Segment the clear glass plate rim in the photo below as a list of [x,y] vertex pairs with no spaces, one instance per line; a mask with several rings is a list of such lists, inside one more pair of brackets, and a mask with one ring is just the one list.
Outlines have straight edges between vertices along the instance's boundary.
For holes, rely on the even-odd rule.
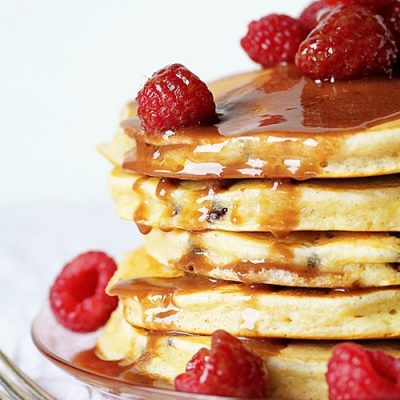
[[[57,366],[74,377],[79,380],[78,376],[82,375],[90,379],[92,376],[106,385],[109,384],[110,388],[116,384],[120,384],[123,388],[131,387],[138,391],[142,392],[143,395],[150,394],[164,395],[169,397],[173,396],[178,399],[187,400],[236,400],[238,398],[203,395],[181,392],[171,390],[147,387],[134,384],[130,384],[117,378],[111,378],[95,372],[87,370],[76,365],[62,357],[56,354],[40,339],[40,335],[38,333],[38,325],[41,318],[46,318],[46,313],[51,313],[49,304],[47,302],[40,310],[32,322],[31,327],[31,337],[35,346],[42,355]],[[112,392],[108,394],[117,395],[119,394]]]

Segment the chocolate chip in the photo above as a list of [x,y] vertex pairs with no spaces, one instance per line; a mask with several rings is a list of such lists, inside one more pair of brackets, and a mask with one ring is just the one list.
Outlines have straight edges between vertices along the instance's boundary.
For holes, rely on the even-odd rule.
[[227,213],[228,209],[229,208],[223,207],[225,208],[215,208],[210,212],[209,213],[207,217],[207,222],[211,223],[216,221],[222,217]]
[[315,254],[312,255],[312,256],[308,258],[307,263],[307,267],[310,268],[315,268],[319,267],[319,266],[321,262],[320,258]]

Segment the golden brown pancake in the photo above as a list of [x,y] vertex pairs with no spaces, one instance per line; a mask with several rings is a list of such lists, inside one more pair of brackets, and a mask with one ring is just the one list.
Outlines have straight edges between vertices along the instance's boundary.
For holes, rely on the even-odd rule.
[[377,178],[332,180],[312,180],[303,182],[254,179],[221,182],[215,181],[182,181],[138,176],[115,169],[110,177],[110,189],[117,206],[117,212],[123,219],[134,220],[144,233],[152,227],[168,230],[176,228],[187,230],[212,230],[268,232],[281,236],[292,231],[334,231],[395,232],[400,231],[400,175]]
[[[198,350],[204,347],[210,348],[210,336],[185,335],[151,332],[133,327],[123,319],[121,309],[117,309],[106,326],[97,344],[97,355],[103,359],[120,361],[124,365],[131,364],[134,371],[167,383],[172,389],[174,378],[184,371],[188,362]],[[327,387],[325,376],[328,361],[331,355],[335,342],[298,341],[291,340],[243,340],[244,344],[263,359],[269,373],[269,383],[268,400],[327,400]],[[395,357],[400,357],[400,348],[398,342],[390,341],[361,342],[367,348],[383,351]]]
[[318,84],[302,75],[291,65],[253,73],[234,76],[210,85],[211,90],[215,89],[220,122],[212,126],[197,126],[164,133],[147,133],[142,131],[139,120],[135,116],[135,108],[131,107],[125,113],[122,125],[126,133],[132,140],[116,139],[106,152],[116,165],[139,174],[195,180],[231,178],[291,178],[298,179],[376,176],[400,172],[400,99],[397,94],[400,89],[400,77],[389,79],[382,77]]
[[119,296],[123,306],[126,320],[134,326],[157,331],[172,331],[208,335],[219,329],[223,329],[237,336],[315,339],[354,339],[395,338],[400,337],[400,288],[396,286],[384,288],[341,290],[294,288],[264,285],[247,285],[207,279],[199,276],[182,276],[172,277],[176,271],[169,271],[164,275],[165,267],[140,249],[130,257],[140,275],[133,272],[134,276],[148,277],[118,281],[118,277],[113,280],[108,289],[109,294]]
[[116,284],[121,281],[134,278],[160,277],[164,278],[168,277],[173,278],[182,276],[183,272],[178,268],[162,264],[148,255],[144,248],[139,248],[134,251],[127,253],[118,264],[117,270],[108,283],[107,290],[108,291]]
[[[160,262],[174,270],[178,267],[183,271],[222,280],[290,286],[335,288],[336,287],[372,287],[400,285],[400,238],[390,234],[378,233],[299,232],[280,239],[266,233],[240,233],[217,231],[192,232],[177,230],[166,232],[155,229],[146,237],[145,248],[147,253]],[[131,269],[135,268],[135,264],[131,262]]]

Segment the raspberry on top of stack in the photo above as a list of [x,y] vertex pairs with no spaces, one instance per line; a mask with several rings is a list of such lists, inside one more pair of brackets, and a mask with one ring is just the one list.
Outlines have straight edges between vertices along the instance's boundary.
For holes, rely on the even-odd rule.
[[112,142],[99,148],[114,165],[109,184],[120,217],[135,221],[141,232],[147,234],[145,246],[125,256],[108,284],[107,293],[120,299],[97,343],[97,357],[124,365],[120,378],[128,382],[133,370],[180,391],[244,398],[341,400],[400,399],[400,350],[395,339],[400,338],[400,235],[400,82],[399,75],[400,2],[391,0],[320,0],[311,4],[298,19],[276,14],[252,22],[240,45],[264,69],[222,79],[208,86],[184,66],[177,63],[157,71],[124,110],[121,125]]

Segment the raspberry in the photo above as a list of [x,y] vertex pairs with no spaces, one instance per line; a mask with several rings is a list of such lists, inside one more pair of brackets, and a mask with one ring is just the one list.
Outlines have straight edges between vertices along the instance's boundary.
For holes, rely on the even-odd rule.
[[400,360],[394,358],[380,351],[369,351],[358,345],[351,343],[344,343],[335,347],[333,354],[328,364],[328,370],[326,376],[329,388],[329,400],[389,400],[400,399]]
[[200,123],[214,122],[217,118],[213,96],[205,84],[200,79],[181,64],[173,64],[154,73],[137,95],[137,99],[138,107],[137,112],[143,127],[146,131],[151,131],[162,132]]
[[377,12],[389,4],[393,0],[325,0],[327,4],[327,5],[331,6],[344,5],[354,4],[369,8],[371,10]]
[[400,1],[393,1],[390,5],[383,9],[383,14],[386,24],[392,33],[395,39],[397,47],[400,51]]
[[381,16],[373,14],[366,8],[356,5],[349,5],[335,8],[325,17],[321,21],[301,45],[296,56],[296,64],[303,74],[312,78],[321,80],[338,79],[351,79],[382,72],[387,73],[391,72],[392,67],[396,61],[398,51],[393,36],[384,23]]
[[308,7],[304,9],[299,18],[300,21],[306,29],[308,33],[309,32],[316,27],[320,19],[326,13],[322,10],[330,11],[330,7],[327,5],[326,0],[319,0],[311,3]]
[[248,33],[241,40],[241,45],[252,60],[260,64],[265,68],[271,67],[281,62],[292,62],[300,44],[308,34],[304,26],[297,20],[285,15],[272,14],[255,21],[251,22],[248,27]]
[[175,386],[176,390],[185,392],[233,397],[248,398],[261,398],[265,397],[267,386],[267,374],[263,367],[263,363],[261,359],[246,349],[241,341],[224,331],[220,330],[215,332],[212,337],[212,341],[211,350],[201,349],[192,359],[187,365],[186,372],[176,377],[175,382]]
[[94,331],[104,325],[111,313],[116,307],[118,302],[118,298],[108,296],[105,292],[105,287],[116,269],[116,263],[103,252],[88,252],[80,255],[67,264],[65,266],[54,282],[50,290],[50,304],[53,312],[57,320],[64,326],[72,331],[81,332],[89,332]]

